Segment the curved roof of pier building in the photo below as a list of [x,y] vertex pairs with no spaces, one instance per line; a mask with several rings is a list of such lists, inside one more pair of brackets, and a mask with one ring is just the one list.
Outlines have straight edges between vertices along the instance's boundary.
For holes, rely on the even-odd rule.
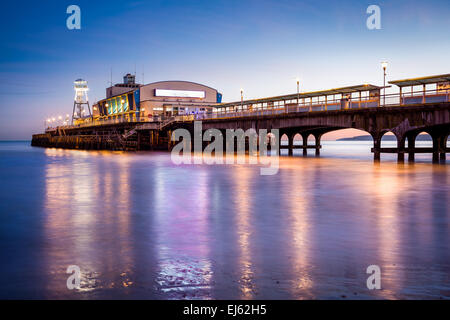
[[140,86],[140,97],[141,101],[182,101],[202,102],[211,103],[217,103],[221,95],[218,90],[206,85],[190,81],[174,80],[169,80],[167,81],[160,81],[147,84]]

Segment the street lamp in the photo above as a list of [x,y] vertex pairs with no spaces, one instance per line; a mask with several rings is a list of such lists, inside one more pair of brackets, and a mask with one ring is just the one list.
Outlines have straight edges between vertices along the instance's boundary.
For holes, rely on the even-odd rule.
[[241,97],[241,111],[243,108],[243,90],[241,87],[240,91]]
[[386,69],[388,65],[388,62],[385,61],[381,62],[381,63],[383,70],[383,97],[383,106],[385,106],[386,100],[386,91],[385,93],[386,87]]
[[300,80],[297,76],[296,80],[297,88],[297,105],[299,105],[299,88]]

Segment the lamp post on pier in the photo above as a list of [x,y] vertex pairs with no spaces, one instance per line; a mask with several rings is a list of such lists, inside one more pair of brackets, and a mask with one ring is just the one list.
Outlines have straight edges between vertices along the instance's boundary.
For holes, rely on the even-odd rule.
[[299,85],[300,81],[298,77],[296,78],[297,90],[297,106],[299,106]]
[[386,71],[388,64],[388,62],[384,61],[381,63],[383,70],[383,104],[384,108],[386,104]]
[[241,112],[243,109],[243,90],[241,87],[240,91],[241,97]]

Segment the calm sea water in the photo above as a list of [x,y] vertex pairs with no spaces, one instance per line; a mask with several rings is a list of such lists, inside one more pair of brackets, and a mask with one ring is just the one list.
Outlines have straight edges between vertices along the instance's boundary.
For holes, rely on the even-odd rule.
[[[449,164],[431,165],[431,155],[419,155],[415,164],[396,164],[394,156],[383,156],[380,164],[373,164],[369,142],[329,142],[323,141],[322,157],[281,157],[278,175],[261,176],[259,166],[243,165],[213,166],[207,165],[175,166],[167,153],[134,153],[78,151],[32,148],[28,142],[0,143],[0,298],[139,299],[345,299],[450,298],[450,168]],[[82,272],[81,290],[69,290],[66,285],[68,265],[78,265]],[[368,290],[366,269],[370,264],[381,267],[381,290]]]

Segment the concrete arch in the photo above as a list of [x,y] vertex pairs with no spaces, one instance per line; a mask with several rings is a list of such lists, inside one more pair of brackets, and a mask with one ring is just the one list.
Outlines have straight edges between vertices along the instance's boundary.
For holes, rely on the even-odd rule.
[[[429,144],[424,145],[423,141],[429,141],[432,147],[438,150],[439,146],[435,144],[439,144],[440,140],[435,142],[433,136],[432,130],[422,128],[417,130],[406,133],[407,142],[406,146],[408,153],[408,160],[411,162],[415,160],[415,154],[420,148],[425,149],[430,148]],[[438,153],[435,155],[433,155],[433,158],[438,158]],[[427,136],[429,138],[423,138]]]
[[386,147],[397,148],[399,144],[399,138],[394,132],[390,131],[385,131],[387,132],[382,133],[380,143],[381,147]]
[[[337,140],[343,138],[352,138],[356,137],[365,136],[370,137],[369,141],[373,141],[373,137],[371,136],[369,132],[361,129],[351,128],[337,128],[339,129],[335,129],[327,131],[322,135],[322,140]],[[360,140],[358,139],[363,139],[365,138],[359,138],[354,140],[357,141],[362,141]],[[365,141],[367,140],[362,140]]]
[[314,134],[312,133],[308,133],[306,136],[306,140],[309,141],[315,141],[315,139],[316,139]]
[[432,141],[432,134],[429,132],[425,131],[421,131],[416,135],[415,139],[416,143],[418,141],[426,141],[424,140],[423,139],[424,136],[428,136],[430,141]]
[[366,131],[352,128],[340,127],[332,127],[316,126],[318,127],[300,128],[294,130],[296,139],[297,141],[301,139],[301,143],[296,143],[297,148],[303,149],[303,155],[306,156],[308,152],[308,149],[315,149],[315,155],[318,156],[320,155],[320,151],[322,147],[321,142],[324,136],[331,133],[331,132],[348,129],[354,130],[362,135],[371,135]]
[[303,138],[301,134],[297,132],[298,133],[294,133],[293,136],[294,141],[299,141],[303,142]]
[[321,143],[321,138],[323,134],[323,133],[322,129],[316,129],[312,130],[308,130],[303,132],[301,132],[302,138],[302,143],[303,155],[307,157],[308,151],[306,150],[311,149],[315,149],[315,155],[318,156],[320,155]]
[[268,147],[270,147],[276,144],[276,138],[275,134],[271,133],[273,132],[268,132],[266,135],[265,139],[265,143],[266,143]]
[[291,133],[291,143],[289,151],[289,155],[294,155],[294,150],[302,147],[303,145],[303,138],[301,134],[299,132],[295,131]]
[[290,152],[291,148],[292,139],[292,135],[286,132],[280,132],[279,145],[280,150],[280,154],[281,154],[281,150],[288,149],[288,152]]

